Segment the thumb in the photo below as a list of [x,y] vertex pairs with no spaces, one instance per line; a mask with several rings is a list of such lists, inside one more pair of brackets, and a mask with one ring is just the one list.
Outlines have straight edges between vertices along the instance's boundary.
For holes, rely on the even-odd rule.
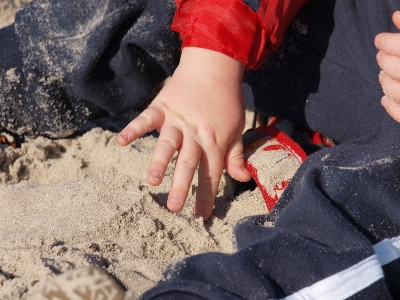
[[251,180],[251,175],[245,167],[244,157],[243,152],[243,148],[242,135],[240,130],[238,130],[235,137],[232,141],[228,146],[225,156],[225,167],[229,175],[233,178],[238,181],[245,182]]

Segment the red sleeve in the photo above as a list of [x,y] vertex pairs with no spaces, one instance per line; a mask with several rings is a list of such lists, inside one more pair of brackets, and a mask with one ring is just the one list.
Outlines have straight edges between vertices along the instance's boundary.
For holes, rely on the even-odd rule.
[[182,48],[189,46],[204,48],[223,53],[244,63],[248,68],[255,69],[260,67],[266,55],[279,47],[285,30],[297,12],[309,0],[261,0],[257,12],[241,0],[176,0],[177,9],[171,29],[180,33],[182,42]]

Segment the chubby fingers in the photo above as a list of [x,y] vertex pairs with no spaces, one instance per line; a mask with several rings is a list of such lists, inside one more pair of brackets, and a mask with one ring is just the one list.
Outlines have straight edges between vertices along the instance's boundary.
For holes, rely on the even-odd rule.
[[117,141],[120,145],[125,146],[131,143],[138,138],[146,133],[150,132],[156,128],[160,127],[164,121],[164,115],[162,111],[157,108],[150,107],[145,110],[136,118],[127,125],[120,133],[117,138]]
[[394,33],[384,32],[377,35],[374,42],[376,47],[380,50],[384,52],[389,53],[393,55],[400,55],[400,49],[398,48],[400,45],[400,40],[399,33]]
[[[392,33],[384,32],[377,35],[374,42],[376,47],[380,50],[390,54],[393,55],[400,55],[400,47],[399,49],[400,43],[399,38],[395,38],[399,36],[399,34],[397,33]],[[399,30],[400,28],[400,11],[397,11],[393,13],[392,18],[394,24]]]
[[389,97],[385,95],[382,99],[381,102],[383,106],[391,117],[395,120],[400,123],[400,104],[394,101]]
[[385,71],[381,71],[379,75],[379,81],[382,87],[383,91],[385,95],[386,96],[396,103],[400,104],[400,81],[388,75]]
[[400,33],[399,35],[399,45],[398,43],[399,50],[397,50],[398,54],[398,55],[389,54],[389,53],[382,50],[378,52],[376,58],[378,63],[380,67],[385,73],[387,75],[388,75],[394,79],[400,80]]
[[385,72],[381,71],[379,75],[379,80],[382,86],[383,90],[385,94],[382,99],[381,102],[383,106],[392,118],[399,122],[400,122],[400,81],[394,79],[387,75]]
[[177,158],[175,168],[172,185],[169,193],[167,201],[167,205],[168,209],[174,212],[181,210],[187,198],[190,187],[196,170],[198,166],[200,161],[201,151],[200,147],[195,140],[189,137],[187,138],[183,137]]
[[210,217],[218,190],[219,183],[222,175],[223,169],[223,156],[217,147],[213,147],[213,149],[205,150],[203,149],[198,172],[198,186],[196,196],[196,200],[194,208],[194,214],[200,217],[205,221]]
[[158,185],[161,183],[168,165],[176,151],[179,148],[182,141],[182,132],[176,127],[172,125],[166,124],[161,128],[159,139],[158,137],[156,146],[154,150],[151,162],[149,168],[147,178],[148,182],[152,185]]
[[[395,79],[400,80],[400,33],[393,33],[385,32],[377,35],[374,41],[376,47],[380,50],[377,54],[376,58],[379,65],[382,70],[388,75]],[[393,14],[392,19],[397,28],[400,29],[400,11],[397,11]]]
[[233,178],[238,181],[245,182],[249,181],[252,177],[245,167],[244,156],[243,152],[242,131],[238,131],[234,139],[228,147],[225,156],[225,167],[229,175]]
[[393,23],[395,24],[398,29],[400,29],[400,11],[395,11],[392,16]]

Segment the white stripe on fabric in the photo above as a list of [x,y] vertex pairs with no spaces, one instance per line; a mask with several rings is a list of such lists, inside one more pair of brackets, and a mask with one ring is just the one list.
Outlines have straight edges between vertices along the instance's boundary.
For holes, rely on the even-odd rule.
[[385,239],[378,243],[373,246],[374,250],[378,257],[379,261],[382,266],[387,264],[399,258],[400,258],[400,237],[395,237],[397,238]]
[[386,239],[374,245],[373,247],[376,254],[345,270],[322,280],[291,295],[283,299],[287,300],[324,299],[344,299],[353,295],[367,287],[384,276],[381,267],[395,260],[400,258],[400,237],[395,237],[397,238]]
[[375,254],[354,265],[351,267],[324,279],[318,282],[282,299],[283,300],[295,300],[322,299],[327,300],[331,299],[334,300],[345,299],[361,291],[380,279],[384,277],[383,271],[377,255]]

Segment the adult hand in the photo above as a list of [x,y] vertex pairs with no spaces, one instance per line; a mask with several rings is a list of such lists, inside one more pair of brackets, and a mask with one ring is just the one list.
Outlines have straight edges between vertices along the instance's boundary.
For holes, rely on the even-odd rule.
[[244,163],[242,139],[242,132],[245,121],[243,97],[241,83],[244,70],[243,64],[221,53],[201,48],[188,47],[183,49],[180,63],[172,77],[147,109],[122,130],[117,140],[120,145],[127,145],[147,132],[157,129],[160,134],[153,155],[148,172],[148,182],[152,185],[160,185],[168,164],[177,150],[178,152],[172,185],[167,202],[167,207],[174,212],[181,210],[186,200],[195,171],[198,166],[198,186],[194,214],[207,220],[211,214],[224,166],[229,174],[238,181],[249,181],[251,176],[245,168]]
[[[377,62],[382,70],[379,75],[379,81],[381,84],[385,94],[381,101],[383,106],[392,117],[398,122],[400,122],[400,33],[379,33],[375,39],[375,46],[380,50],[377,54]],[[392,18],[395,25],[400,30],[400,11],[398,11],[393,14]]]

